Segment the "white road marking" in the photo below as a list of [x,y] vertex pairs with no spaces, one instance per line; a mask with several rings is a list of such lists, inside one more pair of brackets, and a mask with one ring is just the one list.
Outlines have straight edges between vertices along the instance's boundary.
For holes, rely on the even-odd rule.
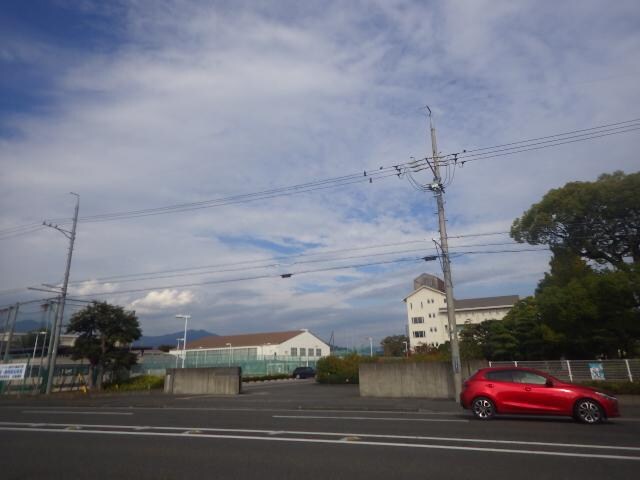
[[93,415],[109,415],[130,416],[134,414],[131,412],[112,412],[90,411],[81,411],[59,410],[24,410],[20,413],[43,414],[70,414]]
[[301,415],[272,415],[273,418],[300,419],[329,419],[352,420],[356,420],[361,421],[365,420],[380,421],[397,421],[420,422],[457,422],[468,423],[470,420],[462,419],[440,419],[442,418],[434,419],[415,418],[381,417],[370,417],[348,416],[323,416]]
[[[640,451],[640,447],[610,445],[543,442],[487,439],[456,437],[423,436],[407,435],[394,435],[342,432],[303,431],[291,430],[238,429],[224,428],[186,427],[127,425],[89,424],[44,423],[0,422],[0,425],[17,427],[21,426],[28,427],[66,427],[71,426],[85,428],[126,429],[135,431],[146,430],[167,430],[181,432],[197,431],[204,432],[242,433],[263,434],[271,436],[278,435],[296,435],[319,436],[378,438],[393,440],[409,440],[467,443],[498,444],[532,446],[539,446],[565,448],[611,450]],[[33,428],[23,430],[31,431],[36,430]]]
[[[165,406],[153,407],[115,406],[110,406],[109,410],[173,411],[185,411],[240,412],[309,412],[316,413],[320,412],[327,413],[345,413],[370,414],[428,416],[448,416],[457,417],[465,415],[463,411],[449,412],[411,411],[387,410],[352,410],[334,409],[270,408],[227,407],[169,407]],[[182,397],[182,399],[210,397],[220,397],[220,395],[200,395],[196,397]],[[23,412],[34,411],[23,407],[12,407],[10,406],[6,409],[16,409],[22,408]],[[67,408],[78,408],[76,407],[52,407],[61,410]],[[41,407],[40,410],[45,411],[46,407]]]
[[[445,450],[479,452],[503,453],[510,454],[552,456],[594,459],[640,461],[640,456],[636,457],[630,456],[546,451],[508,449],[441,445],[361,441],[352,441],[321,439],[271,437],[228,435],[198,434],[197,435],[186,435],[190,438],[206,439],[221,439],[284,442],[328,444],[338,445],[415,448]],[[29,429],[10,427],[0,427],[0,431],[19,431],[78,434],[123,435],[186,438],[184,433],[118,431],[84,430],[65,430],[40,428]]]

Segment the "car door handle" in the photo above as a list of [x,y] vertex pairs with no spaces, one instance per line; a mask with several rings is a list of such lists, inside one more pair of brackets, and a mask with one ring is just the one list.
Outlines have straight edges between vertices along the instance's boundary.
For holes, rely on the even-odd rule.
[[490,388],[494,388],[494,385],[492,384],[488,384],[487,387]]
[[531,392],[531,387],[525,387],[525,391],[529,392],[530,390]]

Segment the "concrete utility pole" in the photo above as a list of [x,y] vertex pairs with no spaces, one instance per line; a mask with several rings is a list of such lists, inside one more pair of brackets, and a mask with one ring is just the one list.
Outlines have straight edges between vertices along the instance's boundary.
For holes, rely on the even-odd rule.
[[455,305],[453,293],[453,288],[447,238],[442,181],[440,174],[438,154],[435,130],[432,120],[431,110],[427,107],[429,114],[430,135],[432,147],[434,181],[431,187],[435,194],[437,202],[439,223],[439,229],[443,260],[442,262],[445,284],[445,289],[447,308],[448,324],[451,352],[451,356],[455,396],[454,400],[458,401],[462,385],[460,358],[456,323],[455,316]]
[[79,208],[79,195],[73,192],[69,192],[76,197],[76,203],[72,229],[70,232],[56,225],[42,223],[45,225],[54,228],[62,233],[70,240],[69,246],[64,280],[61,293],[60,300],[56,313],[52,335],[50,364],[48,374],[46,389],[47,396],[51,393],[57,357],[57,353],[59,344],[67,292],[71,263],[76,233]]

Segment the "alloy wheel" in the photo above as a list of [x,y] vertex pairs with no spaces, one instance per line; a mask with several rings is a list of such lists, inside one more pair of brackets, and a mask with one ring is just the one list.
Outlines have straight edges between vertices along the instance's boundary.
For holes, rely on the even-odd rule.
[[473,403],[473,412],[476,417],[480,419],[486,420],[492,418],[495,412],[494,406],[492,401],[486,398],[477,398]]
[[599,423],[603,418],[601,407],[595,402],[591,400],[586,399],[580,401],[577,406],[577,416],[579,419],[581,421],[588,424],[592,424]]

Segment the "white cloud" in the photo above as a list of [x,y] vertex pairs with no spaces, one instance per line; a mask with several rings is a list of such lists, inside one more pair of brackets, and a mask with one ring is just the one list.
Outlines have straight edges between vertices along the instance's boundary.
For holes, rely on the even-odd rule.
[[129,308],[145,314],[152,313],[157,313],[163,310],[170,309],[191,304],[194,299],[194,294],[188,290],[179,291],[175,290],[166,289],[159,291],[152,291],[148,293],[142,298],[135,300],[131,302]]
[[[369,170],[427,155],[430,149],[420,108],[427,103],[434,109],[440,149],[445,152],[504,143],[633,118],[640,99],[636,70],[630,63],[640,44],[640,35],[632,26],[639,16],[635,2],[581,2],[580,9],[529,2],[449,2],[438,5],[399,1],[303,3],[222,7],[198,2],[135,2],[114,17],[123,38],[109,49],[73,51],[73,61],[41,63],[44,42],[34,37],[6,43],[1,58],[19,58],[47,71],[51,80],[47,93],[54,102],[43,111],[0,118],[19,134],[0,139],[0,225],[7,226],[70,216],[74,204],[67,191],[81,193],[81,216],[154,207],[252,192]],[[433,197],[412,189],[405,180],[391,178],[366,184],[184,213],[101,223],[80,222],[71,279],[92,279],[71,290],[77,295],[108,290],[111,300],[137,309],[146,334],[160,333],[175,327],[172,316],[180,306],[189,309],[195,327],[222,333],[308,327],[327,337],[332,332],[367,331],[376,336],[401,332],[405,314],[401,299],[411,290],[413,277],[424,271],[438,274],[437,262],[309,273],[282,280],[278,274],[338,265],[283,262],[285,266],[192,275],[183,272],[113,278],[118,275],[212,265],[209,270],[229,269],[226,265],[278,256],[257,241],[298,248],[303,244],[314,244],[300,253],[358,248],[423,238],[425,254],[430,254],[437,224]],[[513,220],[548,190],[575,179],[594,179],[599,173],[616,169],[637,170],[637,133],[472,163],[459,168],[446,196],[449,234],[507,231]],[[548,264],[543,253],[468,256],[453,263],[458,297],[531,292]],[[61,280],[67,245],[64,237],[49,229],[3,241],[0,256],[0,290]],[[490,243],[492,236],[452,240],[452,246]],[[405,249],[402,244],[395,248],[346,252],[344,256]],[[118,294],[114,292],[143,288],[153,289],[150,294]],[[171,285],[204,282],[209,284],[178,289]],[[270,278],[218,283],[265,275]],[[67,53],[64,47],[51,47],[45,51]]]

